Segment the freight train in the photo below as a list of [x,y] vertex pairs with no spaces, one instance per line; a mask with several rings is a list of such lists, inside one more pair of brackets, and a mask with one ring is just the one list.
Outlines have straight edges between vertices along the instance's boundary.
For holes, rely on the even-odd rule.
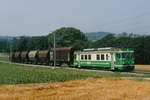
[[[122,49],[120,48],[95,48],[89,49],[77,50],[71,47],[65,47],[63,48],[56,48],[56,62],[57,66],[61,66],[64,63],[68,64],[68,66],[79,67],[84,68],[82,67],[97,68],[103,68],[112,70],[127,71],[133,71],[134,69],[134,50],[131,48]],[[52,66],[54,65],[54,50],[52,49],[50,50],[38,50],[30,51],[16,52],[10,53],[10,59],[12,62],[23,63],[42,64],[44,64]]]

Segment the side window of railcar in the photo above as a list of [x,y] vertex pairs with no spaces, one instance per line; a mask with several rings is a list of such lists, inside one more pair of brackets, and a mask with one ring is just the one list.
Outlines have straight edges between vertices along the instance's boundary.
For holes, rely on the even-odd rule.
[[82,56],[81,54],[81,60],[85,59],[84,58],[83,54]]
[[91,60],[91,55],[88,55],[88,60]]
[[97,60],[100,60],[100,55],[97,54],[96,57]]
[[109,57],[107,53],[106,55],[106,60],[108,60],[108,56]]
[[87,55],[85,55],[85,60],[87,60]]
[[101,54],[101,60],[104,60],[105,58],[104,54]]

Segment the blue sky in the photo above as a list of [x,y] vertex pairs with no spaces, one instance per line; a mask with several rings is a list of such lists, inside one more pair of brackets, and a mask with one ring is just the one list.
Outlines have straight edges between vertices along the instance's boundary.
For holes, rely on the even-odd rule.
[[149,34],[150,32],[150,0],[0,0],[0,35],[8,35],[12,36],[23,35],[47,35],[48,33],[53,31],[61,27],[74,27],[79,29],[84,32],[94,32],[101,31],[118,33],[123,32],[132,32],[140,34],[144,34],[142,33]]

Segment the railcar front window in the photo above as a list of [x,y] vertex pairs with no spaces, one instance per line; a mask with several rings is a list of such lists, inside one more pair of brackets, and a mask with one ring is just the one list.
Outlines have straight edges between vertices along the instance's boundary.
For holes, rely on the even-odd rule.
[[133,57],[133,53],[120,53],[119,55],[119,59],[132,59]]
[[121,60],[126,58],[126,53],[120,53],[119,55],[119,59],[121,59]]

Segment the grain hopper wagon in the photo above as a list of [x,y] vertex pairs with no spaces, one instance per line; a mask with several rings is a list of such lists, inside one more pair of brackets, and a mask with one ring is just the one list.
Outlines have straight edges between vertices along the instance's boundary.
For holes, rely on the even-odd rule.
[[24,52],[21,52],[21,62],[23,63],[27,63],[29,59],[28,58],[28,53],[30,52],[26,51],[22,51]]
[[34,64],[38,63],[38,51],[36,50],[32,51],[31,50],[28,54],[30,64],[31,63],[36,63]]
[[49,61],[50,57],[49,50],[42,50],[38,52],[38,62],[41,64],[49,64],[50,60]]

